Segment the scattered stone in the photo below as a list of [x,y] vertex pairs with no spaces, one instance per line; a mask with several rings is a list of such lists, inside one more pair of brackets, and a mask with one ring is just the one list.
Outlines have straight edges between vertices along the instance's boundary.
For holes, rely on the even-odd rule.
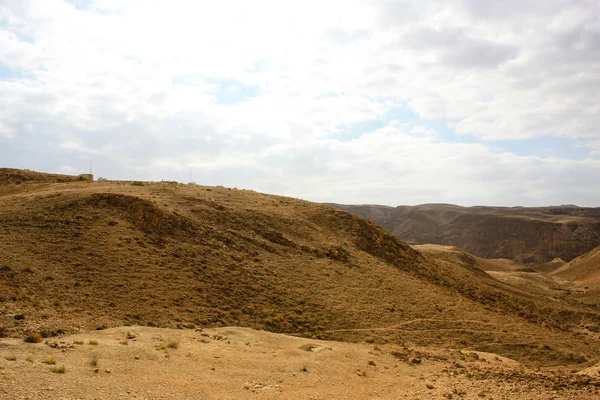
[[59,349],[64,352],[69,350],[73,350],[75,345],[61,341],[62,342],[46,340],[45,344],[52,348],[57,349]]
[[427,382],[426,387],[431,390],[435,389],[434,385],[430,384],[432,383],[428,383]]

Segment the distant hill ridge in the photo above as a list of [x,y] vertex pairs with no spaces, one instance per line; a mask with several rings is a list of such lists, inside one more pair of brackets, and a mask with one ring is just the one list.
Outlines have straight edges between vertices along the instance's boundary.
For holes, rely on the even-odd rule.
[[353,205],[329,204],[335,207],[351,212],[370,220],[383,227],[408,244],[437,244],[454,246],[483,258],[505,258],[525,263],[532,262],[547,262],[557,258],[568,261],[600,245],[600,207],[592,208],[565,205],[545,207],[487,207],[483,206],[465,207],[447,204],[427,204],[415,206],[402,206],[394,207],[375,205]]

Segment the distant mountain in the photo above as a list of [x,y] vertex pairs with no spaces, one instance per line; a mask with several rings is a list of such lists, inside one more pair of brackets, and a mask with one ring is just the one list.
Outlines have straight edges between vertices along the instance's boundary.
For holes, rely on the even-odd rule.
[[380,225],[408,244],[437,244],[454,246],[480,257],[493,259],[506,258],[521,262],[547,262],[557,258],[568,261],[600,245],[600,208],[587,208],[575,206],[559,206],[528,208],[524,207],[464,207],[446,204],[427,204],[415,206],[402,206],[394,207],[374,205],[352,205],[330,204],[335,207],[354,213]]

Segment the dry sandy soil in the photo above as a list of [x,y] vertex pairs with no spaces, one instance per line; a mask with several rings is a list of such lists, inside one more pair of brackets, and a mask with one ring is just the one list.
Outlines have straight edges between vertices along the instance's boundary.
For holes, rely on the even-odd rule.
[[[515,284],[515,279],[493,279],[485,270],[508,274],[524,272],[508,260],[483,260],[456,249],[412,248],[378,226],[355,215],[325,205],[249,191],[165,182],[87,182],[71,177],[0,168],[0,337],[2,388],[9,396],[52,398],[114,398],[118,395],[158,398],[213,398],[247,398],[254,396],[283,398],[424,398],[517,398],[509,390],[518,390],[521,398],[585,398],[596,388],[600,348],[597,326],[600,313],[596,304],[585,304],[561,289],[531,290],[530,283]],[[34,334],[68,344],[85,339],[85,344],[55,350],[43,343],[25,343],[22,338]],[[54,373],[40,359],[53,355],[67,373]],[[461,349],[462,353],[486,352],[498,354],[481,360],[446,349]],[[316,343],[334,350],[312,352],[299,349],[305,343]],[[201,335],[196,329],[227,336],[230,343]],[[99,353],[98,374],[89,365],[92,350]],[[140,334],[126,345],[120,343],[128,329]],[[302,366],[291,362],[296,358],[304,363],[322,357],[324,362]],[[213,357],[212,348],[232,362]],[[259,332],[227,326],[240,326],[273,332]],[[167,349],[155,350],[162,337]],[[574,372],[591,370],[589,379]],[[100,341],[98,347],[87,344],[91,338]],[[170,339],[178,343],[177,349],[167,347]],[[481,371],[486,365],[503,371]],[[297,380],[277,381],[286,374]],[[316,339],[336,341],[326,345]],[[421,357],[422,364],[409,361]]]
[[[597,399],[599,382],[586,376],[528,370],[514,361],[493,354],[468,351],[409,348],[392,344],[381,345],[344,343],[304,339],[243,328],[226,327],[201,331],[164,329],[132,326],[77,334],[38,344],[25,343],[21,340],[12,339],[0,341],[0,398],[7,399],[114,399],[121,398],[162,399],[495,399]],[[52,372],[64,368],[64,373]]]

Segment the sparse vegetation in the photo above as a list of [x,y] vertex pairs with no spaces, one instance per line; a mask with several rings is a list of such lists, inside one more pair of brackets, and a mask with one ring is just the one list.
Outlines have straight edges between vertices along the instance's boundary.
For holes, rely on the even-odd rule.
[[158,350],[167,350],[168,348],[167,344],[165,343],[162,343],[155,345],[155,349]]
[[26,336],[24,340],[25,342],[30,343],[39,343],[43,341],[43,338],[41,334],[36,332],[37,333],[32,333]]
[[65,332],[61,330],[49,329],[43,329],[39,331],[42,338],[47,338],[54,337],[60,335],[64,333]]
[[92,353],[90,359],[89,363],[91,367],[96,367],[98,366],[99,358],[100,358],[98,353]]
[[56,364],[56,361],[54,356],[49,356],[47,357],[41,361],[42,363],[52,365]]
[[66,371],[66,369],[64,365],[62,366],[56,366],[51,368],[51,372],[60,374],[64,374]]
[[9,361],[16,361],[17,359],[17,357],[13,355],[8,355],[4,356],[5,359]]
[[94,339],[89,340],[89,345],[99,345],[99,341]]
[[[139,187],[126,182],[108,182],[103,185],[64,184],[36,193],[35,185],[28,185],[30,204],[6,202],[0,195],[0,230],[15,232],[3,240],[3,251],[10,256],[0,261],[0,292],[17,319],[5,325],[13,337],[28,326],[46,327],[42,335],[51,336],[58,316],[65,331],[132,325],[181,328],[239,325],[318,338],[360,341],[408,341],[452,347],[465,347],[496,352],[532,365],[554,365],[600,354],[600,343],[583,341],[571,331],[600,320],[600,309],[561,300],[523,295],[477,271],[433,259],[413,249],[380,228],[356,216],[318,204],[247,191],[162,183],[146,183]],[[414,320],[406,330],[351,331],[355,328],[392,326]],[[50,268],[39,269],[39,254],[51,254]],[[166,341],[156,347],[170,351],[175,348]],[[22,274],[22,266],[32,266],[34,273]]]

